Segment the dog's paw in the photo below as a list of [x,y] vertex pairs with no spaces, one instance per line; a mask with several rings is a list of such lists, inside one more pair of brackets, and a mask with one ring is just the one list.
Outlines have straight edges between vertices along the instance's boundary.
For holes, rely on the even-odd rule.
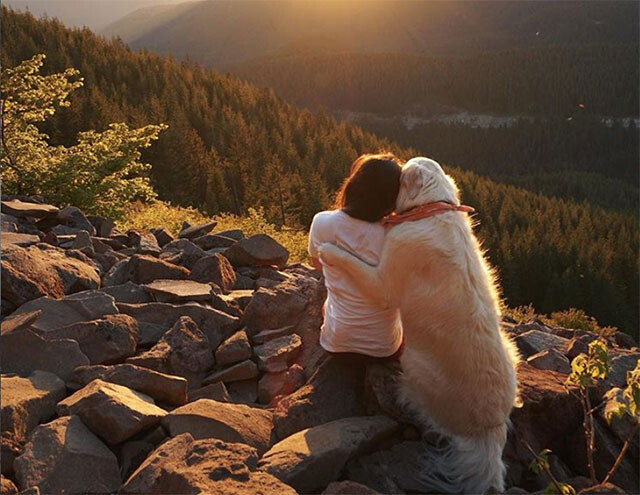
[[319,258],[323,264],[331,266],[339,259],[341,252],[340,248],[330,243],[322,243],[318,248],[318,252]]

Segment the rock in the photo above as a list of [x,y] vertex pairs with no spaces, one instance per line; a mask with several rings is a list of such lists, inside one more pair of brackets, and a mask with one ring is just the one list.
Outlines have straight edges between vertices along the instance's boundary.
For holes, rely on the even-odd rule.
[[236,381],[251,379],[258,375],[258,369],[255,363],[250,360],[246,360],[230,367],[216,372],[208,376],[203,381],[204,385],[220,381],[228,383]]
[[55,299],[48,297],[43,297],[26,303],[19,307],[14,314],[22,314],[40,310],[43,314],[32,325],[33,329],[40,332],[48,332],[80,322],[101,318],[108,315],[117,314],[118,310],[112,297],[100,291],[84,291],[66,297],[62,299]]
[[68,380],[71,376],[75,367],[89,364],[88,358],[82,353],[77,342],[70,339],[47,341],[29,329],[22,329],[2,335],[2,344],[0,348],[0,358],[3,373],[15,373],[22,376],[28,376],[37,370],[46,371],[57,375],[63,380]]
[[222,232],[217,232],[216,235],[232,239],[236,241],[240,241],[240,240],[244,239],[244,234],[242,230],[238,229],[229,229],[231,230],[220,231]]
[[111,444],[117,444],[126,440],[140,431],[157,425],[167,412],[156,406],[150,397],[123,386],[97,379],[57,404],[57,409],[59,416],[70,415],[77,415],[96,434]]
[[15,476],[13,465],[15,460],[22,452],[24,439],[19,439],[14,435],[7,431],[2,432],[0,463],[2,475],[9,477],[13,479]]
[[274,425],[278,438],[283,439],[299,431],[345,417],[365,415],[363,385],[364,381],[365,367],[356,357],[328,356],[305,385],[289,396],[280,401],[274,411]]
[[14,483],[10,480],[1,475],[0,477],[1,483],[0,493],[3,495],[13,495],[18,493],[18,490]]
[[117,460],[115,456],[82,422],[78,416],[68,416],[38,427],[33,432],[23,454],[15,460],[15,470],[19,488],[24,489],[35,486],[44,494],[61,493],[113,493],[119,489],[121,483]]
[[552,348],[541,351],[527,358],[527,363],[539,369],[555,371],[559,373],[566,374],[571,373],[571,366],[569,361],[566,356]]
[[243,310],[245,309],[253,296],[254,290],[233,290],[225,296],[232,300]]
[[172,437],[188,431],[195,439],[215,438],[229,442],[236,442],[254,446],[260,455],[265,452],[271,444],[272,422],[272,412],[262,409],[249,407],[241,404],[234,404],[206,399],[200,399],[173,410],[162,420],[162,424]]
[[385,363],[374,363],[367,366],[365,376],[365,397],[366,409],[368,414],[386,414],[404,423],[417,423],[416,419],[401,406],[398,401],[398,393],[400,385],[402,371],[400,365],[390,362]]
[[282,481],[292,486],[301,493],[309,493],[319,489],[336,480],[349,460],[372,448],[393,434],[399,425],[393,420],[383,416],[344,418],[301,431],[279,442],[263,455],[259,463],[259,468],[271,474]]
[[164,280],[156,280],[144,286],[156,301],[161,302],[176,302],[199,301],[211,301],[214,295],[214,291],[211,285],[190,280]]
[[614,335],[615,343],[620,347],[629,349],[635,347],[638,345],[636,341],[633,336],[628,334],[621,331],[617,331]]
[[234,244],[236,240],[217,234],[207,234],[194,239],[192,241],[202,249],[206,251],[214,249],[225,249],[229,247]]
[[114,220],[110,218],[95,216],[90,216],[87,217],[96,230],[98,236],[107,238],[111,236],[115,226]]
[[252,290],[256,288],[254,280],[241,274],[237,274],[236,278],[236,282],[233,288],[235,290]]
[[170,330],[166,332],[154,347],[138,356],[126,359],[128,363],[144,367],[172,375],[182,376],[188,380],[192,389],[199,386],[204,374],[214,366],[214,359],[207,336],[202,332],[190,317],[186,316],[180,318]]
[[144,461],[155,448],[153,444],[149,442],[137,440],[133,440],[123,443],[120,449],[120,472],[122,479],[127,479]]
[[240,330],[223,342],[215,351],[215,358],[217,366],[226,366],[240,362],[249,359],[252,354],[252,349],[246,334],[243,330]]
[[230,315],[240,317],[242,316],[242,311],[235,299],[226,294],[215,294],[212,299],[211,303],[212,307]]
[[24,202],[18,199],[6,201],[1,201],[1,209],[2,213],[16,217],[25,217],[42,218],[54,216],[59,213],[59,209],[53,205],[27,202]]
[[165,259],[169,259],[174,263],[181,265],[190,269],[193,267],[198,260],[207,255],[203,250],[187,239],[176,239],[163,247],[162,251],[161,258]]
[[124,284],[127,280],[127,267],[129,262],[129,258],[127,257],[118,261],[117,261],[109,268],[107,272],[104,276],[102,282],[103,287],[109,287]]
[[627,373],[635,368],[637,363],[640,358],[640,353],[636,352],[624,352],[626,353],[613,354],[611,362],[611,370],[607,377],[608,381],[619,387],[625,387],[627,380]]
[[104,381],[124,386],[143,393],[162,403],[173,405],[181,405],[187,402],[187,382],[186,378],[161,373],[150,369],[129,364],[120,364],[112,366],[81,366],[74,370],[72,381],[83,386],[98,378]]
[[164,228],[160,228],[158,229],[154,229],[150,232],[154,235],[159,246],[162,247],[174,240],[174,238],[168,230]]
[[257,359],[259,368],[265,371],[274,372],[286,371],[300,349],[302,344],[300,337],[296,334],[292,334],[276,338],[254,348],[254,352]]
[[89,289],[94,289],[100,287],[100,277],[95,267],[77,259],[70,257],[62,250],[46,244],[22,248],[12,245],[7,246],[3,245],[1,258],[2,274],[2,297],[17,306],[42,296],[48,296],[59,298],[65,295]]
[[354,460],[348,463],[346,469],[346,475],[347,479],[361,483],[365,483],[370,487],[382,493],[389,494],[416,493],[425,493],[427,490],[424,484],[420,482],[421,472],[423,468],[421,461],[425,447],[423,442],[417,441],[409,441],[394,445],[388,450],[382,450]]
[[290,335],[295,327],[292,325],[281,327],[281,328],[270,330],[265,330],[260,332],[253,336],[251,340],[255,344],[263,344],[269,341],[286,335]]
[[194,263],[190,277],[193,280],[205,283],[214,283],[223,289],[228,291],[234,288],[236,281],[236,274],[228,260],[224,256],[217,254],[207,256],[203,257]]
[[134,355],[137,343],[137,321],[128,315],[115,314],[117,315],[108,315],[101,319],[76,323],[69,326],[50,331],[45,334],[46,340],[69,339],[77,341],[81,350],[88,358],[91,364],[108,364],[120,362],[129,357]]
[[279,396],[288,395],[300,388],[305,382],[305,378],[304,371],[301,366],[294,364],[286,371],[275,373],[265,373],[258,383],[258,396],[260,403],[269,404],[275,398]]
[[[623,444],[627,439],[632,438],[630,448],[632,452],[638,452],[638,436],[631,437],[634,427],[632,417],[626,414],[621,417],[613,416],[608,426],[609,429]],[[610,390],[604,395],[603,400],[604,407],[598,408],[598,415],[604,423],[606,418],[612,411],[616,409],[616,403],[621,403],[625,402],[623,396],[623,389],[616,387]]]
[[553,334],[537,330],[531,330],[518,336],[514,340],[524,357],[528,357],[539,352],[552,348],[559,353],[564,354],[566,353],[569,345],[569,340],[565,338],[557,336]]
[[28,328],[40,318],[42,314],[42,310],[37,310],[23,313],[14,314],[2,320],[0,328],[2,335],[10,333],[24,328]]
[[244,380],[234,381],[228,384],[228,390],[230,398],[230,402],[241,404],[256,404],[258,397],[258,383],[256,378]]
[[3,299],[0,299],[0,316],[3,318],[8,315],[15,311],[16,307],[11,303],[10,302]]
[[213,308],[194,303],[189,303],[180,305],[164,303],[128,304],[119,303],[117,306],[120,311],[133,317],[138,321],[139,327],[140,344],[154,343],[183,316],[189,316],[205,334],[209,340],[212,351],[226,338],[239,328],[239,319]]
[[103,288],[101,291],[111,295],[115,300],[115,302],[122,303],[142,303],[151,302],[151,298],[148,292],[141,286],[129,281],[123,284]]
[[383,495],[362,484],[347,480],[343,481],[331,482],[322,493],[322,495]]
[[3,375],[0,381],[1,391],[1,411],[2,417],[1,421],[2,431],[9,431],[17,438],[26,439],[27,434],[40,423],[46,421],[55,414],[56,403],[66,396],[66,388],[64,382],[54,374],[42,371],[36,371],[27,378],[17,376]]
[[260,288],[254,294],[245,311],[243,320],[249,335],[253,335],[263,330],[280,328],[289,325],[296,325],[304,312],[308,301],[299,292],[296,286],[285,281],[273,289]]
[[144,231],[134,230],[127,231],[127,234],[131,246],[135,248],[137,253],[144,255],[152,255],[156,256],[160,254],[161,250],[159,246],[156,238],[152,233]]
[[123,283],[128,280],[138,284],[147,284],[159,279],[184,279],[188,278],[190,272],[186,268],[146,255],[133,255],[126,265],[125,280],[118,283]]
[[75,238],[72,244],[72,249],[77,249],[81,251],[85,254],[90,257],[94,257],[96,253],[93,244],[92,239],[88,232],[82,230],[76,234]]
[[96,236],[96,230],[95,228],[79,208],[72,206],[67,206],[58,212],[57,216],[57,220],[69,227],[87,231],[92,236]]
[[191,402],[201,399],[211,399],[220,402],[229,402],[230,398],[227,390],[223,382],[219,381],[191,391],[189,393],[188,401]]
[[268,266],[275,265],[279,267],[284,267],[289,257],[288,251],[270,236],[263,234],[258,234],[247,238],[240,240],[225,250],[224,254],[234,266]]
[[569,343],[567,350],[566,355],[570,362],[576,357],[580,354],[588,354],[588,345],[583,341],[576,338],[572,338]]
[[295,495],[296,491],[266,473],[255,471],[257,462],[257,454],[255,449],[247,445],[226,442],[216,439],[195,440],[188,432],[173,438],[159,446],[142,464],[123,485],[120,493],[133,494],[201,493],[246,495],[260,494],[265,495]]
[[217,225],[217,221],[209,221],[209,222],[195,226],[191,226],[179,232],[179,238],[190,239],[194,239],[209,233]]
[[25,248],[31,246],[40,242],[40,238],[38,235],[14,232],[2,230],[0,233],[0,240],[3,247],[14,246],[21,247]]

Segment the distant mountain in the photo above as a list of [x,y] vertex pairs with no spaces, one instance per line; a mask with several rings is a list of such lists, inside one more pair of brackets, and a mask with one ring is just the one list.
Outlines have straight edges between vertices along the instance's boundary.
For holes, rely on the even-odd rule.
[[144,48],[161,53],[169,53],[182,58],[187,56],[208,66],[225,68],[255,57],[289,54],[310,51],[343,51],[369,53],[465,54],[524,46],[560,44],[613,43],[638,43],[638,3],[634,1],[544,2],[465,1],[405,0],[318,0],[314,1],[288,0],[210,0],[176,6],[148,7],[130,14],[110,25],[102,32],[108,36],[118,35],[133,48]]
[[45,16],[57,18],[69,27],[87,27],[97,32],[123,17],[139,9],[153,6],[161,8],[165,4],[175,4],[184,0],[4,0],[3,4],[22,11],[28,10],[37,17]]

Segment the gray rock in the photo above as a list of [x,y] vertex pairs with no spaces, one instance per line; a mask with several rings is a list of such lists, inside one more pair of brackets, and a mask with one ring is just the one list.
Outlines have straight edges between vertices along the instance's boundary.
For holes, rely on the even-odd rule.
[[231,230],[220,231],[222,232],[217,232],[216,235],[232,239],[236,241],[239,241],[245,238],[243,231],[239,229],[229,229]]
[[300,288],[292,282],[288,281],[279,284],[274,289],[260,288],[255,292],[244,313],[243,320],[249,335],[254,335],[263,330],[275,329],[290,325],[296,325],[300,320],[307,306],[308,302]]
[[279,442],[263,455],[259,463],[259,468],[271,474],[282,481],[292,486],[301,493],[309,493],[317,490],[336,480],[348,461],[367,450],[372,448],[392,435],[398,427],[398,423],[386,416],[375,416],[371,417],[354,417],[337,420],[299,432]]
[[214,295],[214,291],[212,286],[206,283],[202,283],[191,280],[164,280],[156,280],[144,286],[156,301],[161,302],[175,302],[202,301],[211,301]]
[[287,250],[270,236],[263,234],[258,234],[247,238],[240,240],[227,249],[224,254],[234,266],[268,266],[275,265],[279,267],[285,267],[290,254]]
[[583,341],[576,338],[572,338],[569,343],[567,350],[566,355],[570,362],[576,357],[580,354],[588,354],[588,344]]
[[161,251],[156,238],[152,233],[144,231],[130,230],[127,234],[129,238],[130,245],[135,248],[137,253],[145,255],[159,255]]
[[46,244],[39,244],[25,249],[14,245],[7,246],[3,245],[1,258],[2,274],[2,297],[17,306],[42,296],[48,296],[59,298],[72,293],[89,289],[94,289],[100,287],[100,276],[95,266],[69,256],[65,251]]
[[203,380],[203,384],[205,385],[221,381],[222,382],[229,383],[242,380],[247,380],[256,377],[258,374],[258,369],[255,363],[250,360],[246,360],[230,367],[216,372],[208,376]]
[[301,366],[294,364],[286,371],[275,373],[265,373],[258,383],[258,396],[260,403],[269,404],[274,398],[285,395],[291,394],[304,385],[305,381],[304,371]]
[[137,321],[128,315],[115,314],[117,315],[108,315],[100,319],[76,323],[68,326],[46,332],[44,335],[47,340],[70,339],[77,341],[81,350],[88,358],[91,364],[108,364],[120,362],[129,357],[134,355],[137,343]]
[[123,386],[97,379],[57,404],[57,409],[59,416],[76,415],[96,434],[108,443],[117,444],[122,442],[139,432],[159,424],[160,420],[167,414],[164,410],[156,406],[150,397]]
[[294,325],[289,325],[278,329],[266,330],[260,332],[255,335],[253,335],[251,339],[254,344],[262,344],[280,337],[292,334],[294,329]]
[[42,218],[54,216],[59,212],[59,209],[53,205],[27,202],[24,202],[18,199],[6,201],[1,201],[1,209],[2,213],[16,217],[25,217]]
[[250,301],[253,296],[254,290],[231,290],[227,296],[228,297],[237,303],[239,307],[243,310],[246,308]]
[[179,234],[180,238],[190,239],[194,239],[202,236],[210,232],[217,225],[217,221],[211,221],[206,223],[194,226],[191,226],[187,228],[182,230]]
[[223,342],[215,351],[215,358],[217,366],[226,366],[240,362],[250,358],[252,354],[252,349],[246,334],[243,330],[240,330]]
[[207,255],[203,250],[187,239],[177,239],[165,245],[162,249],[161,258],[166,259],[170,259],[172,263],[175,263],[191,269],[199,259]]
[[216,439],[195,440],[188,432],[172,438],[158,447],[129,478],[121,489],[121,493],[134,494],[201,493],[247,495],[259,494],[264,495],[296,495],[295,490],[266,473],[256,471],[257,453],[255,449],[247,445],[236,443],[229,443]]
[[185,405],[174,410],[163,418],[162,424],[172,437],[188,431],[195,439],[215,438],[229,442],[236,442],[246,444],[256,448],[259,454],[263,453],[271,446],[271,436],[273,425],[271,411],[255,408],[240,404],[235,404],[207,399],[201,399]]
[[95,256],[96,252],[93,245],[92,239],[88,232],[83,230],[77,233],[72,244],[72,249],[77,249],[81,251],[88,256],[91,257]]
[[42,314],[39,319],[32,324],[33,328],[40,332],[47,332],[83,321],[96,319],[113,314],[117,314],[118,310],[112,297],[99,291],[85,291],[60,299],[55,299],[48,297],[44,297],[25,303],[16,310],[14,314],[22,314],[40,310]]
[[[627,439],[632,438],[630,445],[631,452],[638,452],[638,436],[631,437],[634,427],[633,420],[629,414],[625,414],[620,417],[614,415],[608,425],[609,428],[623,444]],[[604,407],[598,408],[598,414],[602,421],[606,421],[607,416],[616,409],[616,404],[625,402],[622,389],[618,387],[614,387],[605,394],[603,398]]]
[[193,242],[202,249],[206,251],[213,249],[225,249],[229,247],[234,244],[237,240],[222,236],[218,234],[209,234],[193,239]]
[[87,217],[92,224],[96,230],[97,235],[101,237],[107,237],[111,236],[115,226],[114,220],[110,218],[97,216],[89,216]]
[[216,309],[195,303],[180,304],[158,303],[134,304],[118,303],[118,308],[122,313],[130,315],[138,321],[139,327],[140,344],[154,343],[183,316],[189,316],[200,328],[206,335],[213,351],[221,342],[239,328],[239,319]]
[[122,444],[120,448],[120,472],[122,479],[127,479],[144,461],[155,448],[153,444],[147,441],[135,440],[131,440]]
[[91,236],[95,236],[96,232],[95,228],[84,214],[79,208],[72,206],[67,206],[58,212],[57,219],[68,227],[79,229],[87,231]]
[[207,336],[201,331],[193,320],[187,316],[182,316],[170,330],[166,332],[154,347],[138,356],[126,359],[128,363],[152,369],[162,373],[184,377],[188,380],[191,388],[198,388],[206,372],[214,366],[214,359]]
[[65,381],[69,379],[77,366],[88,365],[90,361],[81,351],[77,342],[69,339],[47,341],[29,329],[21,329],[12,332],[3,334],[0,349],[0,359],[2,363],[2,372],[7,373],[15,373],[22,376],[28,376],[37,370],[46,371],[55,374]]
[[230,398],[227,390],[223,382],[215,382],[203,387],[190,391],[188,401],[191,402],[201,399],[211,399],[220,402],[229,402]]
[[230,402],[241,404],[248,404],[255,405],[258,400],[258,383],[256,378],[244,380],[235,381],[228,384],[228,390],[230,398]]
[[80,366],[74,370],[72,381],[83,386],[98,378],[104,381],[124,386],[138,391],[151,397],[159,402],[172,405],[181,405],[187,402],[187,380],[182,377],[164,374],[150,369],[129,364],[119,364],[111,366]]
[[107,271],[103,278],[102,283],[103,287],[118,286],[127,283],[127,269],[129,261],[128,257],[115,262]]
[[174,240],[174,238],[168,230],[164,228],[154,229],[153,228],[152,233],[154,235],[159,246],[162,247]]
[[148,292],[141,286],[129,281],[123,284],[104,287],[101,291],[111,295],[117,303],[142,303],[151,302],[151,298]]
[[300,350],[302,343],[300,337],[296,334],[290,334],[268,341],[263,344],[256,346],[254,350],[258,363],[259,368],[265,371],[272,372],[277,372],[286,371]]
[[42,314],[42,310],[33,311],[13,314],[2,320],[1,325],[1,334],[4,335],[24,328],[28,328],[39,319]]
[[[138,284],[147,284],[159,279],[184,279],[188,278],[190,272],[185,268],[148,255],[135,255],[131,257],[126,266],[126,271],[122,282],[118,281],[118,284],[123,283],[128,280]],[[118,279],[114,275],[114,281]]]
[[571,371],[571,366],[569,361],[565,355],[551,348],[539,352],[527,358],[527,362],[536,368],[550,370],[565,374],[569,374]]
[[4,249],[5,247],[12,246],[22,247],[25,248],[31,246],[40,242],[40,237],[37,235],[31,234],[6,231],[3,229],[0,233],[0,241]]
[[233,289],[237,279],[236,274],[228,260],[223,256],[218,254],[215,254],[199,258],[192,267],[190,278],[195,281],[207,283],[214,283],[223,289],[228,291]]
[[54,374],[42,371],[34,371],[27,379],[17,376],[3,375],[0,381],[1,391],[1,421],[2,431],[9,431],[16,438],[25,439],[28,433],[40,423],[46,421],[55,414],[56,403],[66,396],[66,388],[64,382]]
[[564,338],[553,334],[537,330],[531,330],[518,336],[514,340],[522,354],[526,357],[528,357],[541,351],[549,349],[553,349],[562,354],[567,352],[569,345],[569,339]]
[[620,352],[612,355],[611,366],[611,370],[607,378],[610,382],[619,387],[625,387],[627,380],[627,373],[635,368],[637,363],[640,358],[640,353],[636,352],[630,352]]
[[115,493],[121,484],[117,460],[115,456],[82,422],[78,416],[68,416],[38,427],[33,432],[23,454],[14,461],[16,476],[19,488],[23,490],[35,486],[44,494],[63,493]]

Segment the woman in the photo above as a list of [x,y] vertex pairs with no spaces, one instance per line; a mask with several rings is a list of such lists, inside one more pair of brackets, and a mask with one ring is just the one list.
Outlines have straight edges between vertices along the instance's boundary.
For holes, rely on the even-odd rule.
[[378,358],[385,358],[398,353],[402,343],[402,329],[398,310],[386,308],[364,296],[351,280],[334,267],[320,265],[317,249],[320,244],[330,242],[350,252],[371,265],[377,265],[384,240],[385,230],[380,221],[394,209],[400,183],[401,167],[398,159],[391,153],[364,154],[354,161],[350,174],[339,189],[333,210],[320,212],[314,217],[309,234],[309,252],[315,266],[323,272],[328,294],[324,307],[324,321],[321,329],[320,344],[329,353],[353,353]]

